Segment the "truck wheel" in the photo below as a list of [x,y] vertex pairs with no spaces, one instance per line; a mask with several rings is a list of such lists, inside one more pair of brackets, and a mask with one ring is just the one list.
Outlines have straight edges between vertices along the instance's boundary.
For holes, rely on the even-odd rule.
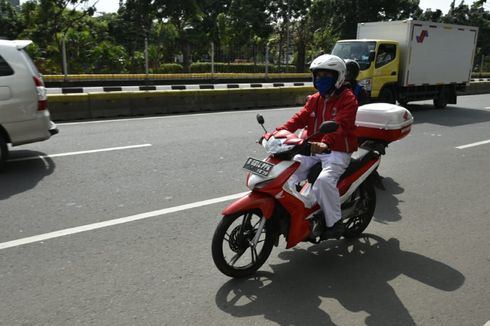
[[378,97],[378,102],[388,103],[393,104],[396,102],[395,97],[393,90],[389,87],[384,87],[386,88],[383,88]]
[[447,105],[447,100],[446,93],[443,89],[435,99],[434,97],[433,103],[435,108],[440,109],[444,109]]
[[7,160],[8,156],[8,147],[6,142],[3,136],[0,133],[0,171],[4,168],[6,160]]

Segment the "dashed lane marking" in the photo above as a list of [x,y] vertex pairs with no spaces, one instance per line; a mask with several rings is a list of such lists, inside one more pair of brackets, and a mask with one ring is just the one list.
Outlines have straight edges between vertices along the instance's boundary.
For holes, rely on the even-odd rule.
[[95,153],[113,151],[119,150],[123,150],[139,148],[148,147],[153,146],[150,144],[143,144],[139,145],[135,145],[120,147],[105,148],[101,149],[83,151],[71,152],[56,154],[46,155],[42,155],[26,157],[22,157],[8,160],[8,162],[13,162],[42,159],[58,157],[78,155]]
[[108,227],[117,225],[169,214],[190,209],[201,207],[223,202],[240,198],[249,193],[245,192],[197,202],[163,209],[135,215],[114,219],[96,223],[75,227],[60,230],[43,234],[28,237],[1,243],[0,244],[0,250],[43,241],[84,232]]
[[482,141],[469,144],[456,147],[458,149],[464,149],[468,148],[482,145],[490,143],[490,140],[486,140]]

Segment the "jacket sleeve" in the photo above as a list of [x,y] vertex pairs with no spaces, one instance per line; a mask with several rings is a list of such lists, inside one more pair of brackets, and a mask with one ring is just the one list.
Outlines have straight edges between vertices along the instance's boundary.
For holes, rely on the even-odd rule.
[[355,123],[356,115],[358,107],[358,103],[355,97],[352,92],[349,90],[343,92],[340,97],[339,101],[336,105],[337,109],[337,113],[334,120],[338,125],[337,130],[333,133],[326,134],[321,141],[332,147],[336,139],[342,139],[350,135],[354,132],[355,128]]
[[304,128],[307,126],[309,118],[311,114],[315,107],[313,102],[316,97],[310,96],[307,101],[303,108],[298,112],[294,114],[292,118],[283,125],[275,129],[278,130],[287,130],[291,132],[294,132],[299,129]]

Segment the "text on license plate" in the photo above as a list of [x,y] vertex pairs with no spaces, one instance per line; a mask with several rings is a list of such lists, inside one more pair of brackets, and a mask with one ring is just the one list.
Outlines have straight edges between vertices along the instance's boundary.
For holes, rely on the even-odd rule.
[[248,158],[243,168],[255,174],[262,176],[268,176],[274,165],[267,162],[266,162],[252,158]]

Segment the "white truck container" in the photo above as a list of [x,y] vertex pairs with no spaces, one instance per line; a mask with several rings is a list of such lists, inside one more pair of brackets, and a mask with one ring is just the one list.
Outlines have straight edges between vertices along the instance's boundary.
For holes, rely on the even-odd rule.
[[[361,65],[361,71],[359,79],[369,92],[371,97],[380,101],[394,103],[396,99],[403,104],[415,100],[434,99],[435,107],[444,107],[448,103],[456,103],[456,91],[463,90],[470,82],[479,28],[475,27],[411,20],[398,21],[365,23],[358,23],[357,40],[340,40],[331,52],[346,59],[355,59]],[[359,48],[365,53],[360,54]]]

